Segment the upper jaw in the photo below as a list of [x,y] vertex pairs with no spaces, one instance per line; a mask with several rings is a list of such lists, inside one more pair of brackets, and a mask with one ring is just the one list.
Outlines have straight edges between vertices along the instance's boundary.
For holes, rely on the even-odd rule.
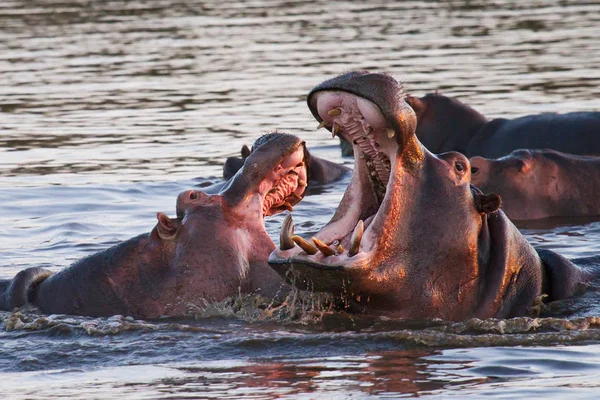
[[246,158],[243,167],[230,180],[220,192],[230,205],[242,209],[255,209],[259,210],[261,217],[273,215],[286,210],[291,210],[294,205],[301,201],[305,194],[309,175],[308,156],[304,142],[292,135],[277,134],[269,134],[269,140],[259,146]]

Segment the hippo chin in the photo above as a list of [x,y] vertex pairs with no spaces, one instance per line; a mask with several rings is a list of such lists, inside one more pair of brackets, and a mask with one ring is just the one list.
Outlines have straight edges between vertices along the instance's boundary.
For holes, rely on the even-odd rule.
[[350,183],[333,218],[309,241],[293,235],[293,225],[288,217],[282,228],[280,248],[271,253],[269,264],[290,282],[302,289],[330,292],[341,297],[351,310],[411,319],[434,318],[461,320],[471,317],[511,317],[525,314],[536,297],[544,293],[552,300],[570,296],[576,283],[586,277],[582,271],[566,259],[550,251],[537,252],[499,209],[501,199],[496,195],[486,195],[470,185],[469,159],[458,153],[432,154],[415,137],[415,113],[404,101],[400,84],[389,75],[351,72],[320,84],[309,93],[307,101],[314,116],[354,145],[355,166]]
[[[342,165],[313,156],[307,150],[309,172],[309,182],[310,186],[317,185],[321,185],[336,181],[351,170]],[[228,157],[223,168],[223,178],[227,180],[234,176],[243,165],[245,160],[252,152],[256,148],[261,145],[261,143],[269,135],[266,135],[256,140],[251,150],[246,144],[241,148],[241,157]]]
[[454,98],[435,93],[419,98],[411,96],[406,96],[406,101],[416,112],[418,124],[415,134],[426,148],[435,153],[458,151],[470,157],[479,156],[490,158],[498,158],[518,149],[551,149],[572,154],[585,155],[600,155],[600,112],[574,112],[562,114],[548,113],[511,119],[501,118],[490,120],[472,108]]
[[502,209],[512,220],[529,220],[554,217],[600,216],[600,200],[597,194],[600,190],[600,158],[571,155],[551,150],[529,150],[521,149],[499,159],[488,159],[480,157],[470,158],[472,175],[471,182],[483,191],[498,193],[502,198]]
[[211,195],[192,190],[181,193],[177,198],[176,218],[170,218],[159,212],[158,222],[152,231],[85,258],[55,274],[41,268],[29,268],[21,271],[14,279],[0,282],[0,309],[10,310],[28,303],[39,307],[42,312],[96,316],[127,315],[142,318],[185,315],[189,304],[203,305],[207,302],[219,301],[237,293],[258,293],[270,297],[275,296],[284,282],[267,264],[268,256],[275,247],[265,230],[264,217],[289,209],[304,196],[307,181],[306,152],[304,143],[294,136],[283,134],[272,135],[247,158],[242,168],[219,194]]

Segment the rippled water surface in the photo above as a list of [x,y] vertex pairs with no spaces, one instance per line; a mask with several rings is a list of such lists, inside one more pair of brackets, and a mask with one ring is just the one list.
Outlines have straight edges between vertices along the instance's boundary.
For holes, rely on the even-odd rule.
[[[156,210],[174,215],[175,195],[186,188],[219,180],[223,161],[261,134],[277,129],[302,136],[316,155],[343,162],[335,142],[313,129],[317,126],[304,104],[305,93],[320,81],[350,69],[385,70],[404,82],[406,91],[418,95],[435,90],[459,97],[489,116],[516,116],[530,113],[600,110],[600,5],[595,1],[425,1],[389,2],[271,1],[227,2],[184,0],[3,0],[0,7],[0,277],[10,277],[23,268],[41,265],[58,271],[78,258],[153,228]],[[314,310],[295,316],[266,317],[251,306],[252,299],[235,299],[198,314],[196,320],[135,321],[125,318],[44,317],[28,309],[16,314],[0,313],[0,390],[6,399],[91,398],[349,398],[409,396],[535,398],[596,398],[600,386],[600,331],[595,304],[570,320],[547,318],[448,324],[437,320],[418,324],[356,317]],[[587,220],[524,224],[521,229],[535,246],[554,249],[572,259],[600,254],[600,222]],[[348,179],[319,189],[295,208],[298,232],[314,232],[328,220],[344,190]],[[267,220],[267,229],[274,238],[282,221],[280,216]]]

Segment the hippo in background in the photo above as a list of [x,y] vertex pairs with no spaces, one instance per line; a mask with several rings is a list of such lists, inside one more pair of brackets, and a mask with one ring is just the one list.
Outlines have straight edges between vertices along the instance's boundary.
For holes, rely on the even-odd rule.
[[600,216],[600,157],[577,156],[550,150],[530,150],[520,149],[496,160],[479,157],[471,157],[471,183],[485,192],[498,193],[502,199],[502,210],[513,220],[529,220],[556,217]]
[[547,294],[550,301],[571,297],[582,283],[591,278],[591,273],[581,269],[565,258],[549,250],[535,250],[499,208],[501,199],[495,194],[486,195],[470,184],[471,174],[468,158],[454,151],[434,156],[415,137],[416,119],[414,112],[404,101],[401,85],[388,75],[359,71],[345,74],[322,83],[310,92],[307,99],[309,109],[318,121],[324,121],[340,135],[353,144],[355,164],[351,180],[334,216],[311,240],[294,235],[293,221],[289,215],[282,225],[280,246],[269,256],[269,264],[284,277],[299,288],[332,293],[351,311],[408,319],[430,319],[463,320],[469,318],[504,318],[524,315],[542,294]]
[[[343,175],[350,171],[350,169],[342,165],[313,156],[307,149],[309,176],[309,186],[326,184],[340,179]],[[256,140],[251,150],[246,144],[241,148],[241,158],[237,157],[228,157],[223,168],[223,178],[227,180],[234,176],[242,166],[245,160],[252,152],[256,147],[260,146],[262,140],[269,136],[264,136]]]
[[407,96],[406,101],[416,113],[417,121],[416,135],[426,148],[435,153],[458,151],[469,157],[478,156],[489,158],[497,158],[519,149],[550,149],[577,155],[600,155],[600,112],[574,112],[562,114],[547,113],[511,119],[499,118],[490,120],[472,108],[456,99],[435,93],[419,97]]
[[28,304],[36,305],[42,312],[94,316],[128,315],[138,318],[155,318],[163,316],[185,316],[189,304],[203,305],[207,302],[219,301],[238,293],[258,293],[266,297],[273,297],[283,288],[285,294],[287,288],[281,279],[267,264],[268,255],[276,247],[265,230],[264,217],[289,209],[302,199],[306,190],[307,168],[307,155],[304,143],[293,135],[277,134],[270,136],[248,156],[242,168],[217,195],[209,195],[200,191],[188,190],[177,196],[176,219],[161,213],[157,214],[158,222],[150,233],[141,235],[89,256],[56,273],[38,267],[28,268],[18,273],[13,279],[0,281],[0,309],[8,310]]

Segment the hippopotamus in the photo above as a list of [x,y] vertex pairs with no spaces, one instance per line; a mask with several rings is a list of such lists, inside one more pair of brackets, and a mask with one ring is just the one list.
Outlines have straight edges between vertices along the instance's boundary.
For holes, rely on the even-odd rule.
[[257,293],[271,298],[283,287],[284,292],[287,285],[267,264],[268,257],[275,246],[265,230],[264,217],[288,210],[303,198],[307,183],[307,155],[304,142],[291,135],[273,134],[246,159],[242,168],[221,192],[212,196],[194,189],[178,194],[175,219],[161,213],[157,214],[157,223],[150,233],[140,235],[101,252],[91,255],[56,273],[37,267],[28,268],[18,273],[13,279],[0,282],[0,309],[8,310],[28,304],[36,305],[42,312],[94,316],[126,315],[141,318],[155,318],[163,316],[184,316],[190,304],[204,305],[208,302],[219,301],[238,293]]
[[[309,186],[326,184],[338,180],[351,169],[342,165],[319,158],[310,154],[307,149],[307,155],[309,162]],[[246,144],[241,148],[241,157],[228,157],[223,168],[223,178],[227,180],[234,176],[242,166],[245,160],[257,146],[260,146],[260,142],[264,137],[257,139],[251,150]]]
[[529,220],[554,217],[600,216],[600,200],[597,195],[600,190],[600,158],[596,157],[571,155],[551,150],[533,150],[521,149],[512,152],[508,155],[495,160],[478,157],[471,158],[471,183],[485,192],[494,192],[502,197],[502,209],[511,220]]
[[351,180],[333,217],[311,240],[293,234],[294,226],[290,216],[282,225],[280,246],[269,256],[269,265],[298,288],[332,293],[349,311],[409,319],[441,318],[447,320],[463,320],[467,318],[503,318],[524,315],[536,299],[543,294],[554,300],[571,296],[580,283],[589,278],[586,272],[565,258],[549,250],[536,251],[500,209],[501,199],[497,194],[485,194],[470,184],[471,175],[469,161],[464,155],[453,151],[434,156],[415,136],[417,119],[413,110],[404,100],[401,85],[389,75],[356,71],[325,81],[310,91],[307,100],[310,110],[318,121],[324,121],[353,144],[355,164]]
[[469,157],[478,156],[490,158],[497,158],[519,149],[550,149],[577,155],[600,155],[600,112],[574,112],[562,114],[547,113],[511,119],[500,118],[489,120],[474,109],[454,98],[435,93],[420,97],[406,96],[406,101],[415,111],[418,123],[415,131],[418,138],[426,148],[435,153],[458,151]]

